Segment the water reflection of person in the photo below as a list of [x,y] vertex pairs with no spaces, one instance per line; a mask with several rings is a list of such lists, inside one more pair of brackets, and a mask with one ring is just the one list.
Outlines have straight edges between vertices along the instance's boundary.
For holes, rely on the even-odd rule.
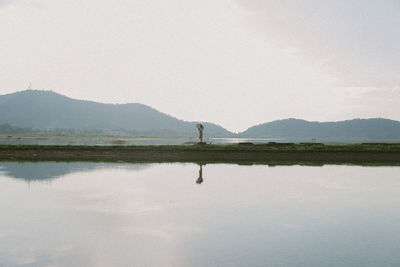
[[201,184],[203,182],[202,171],[202,166],[200,163],[199,175],[198,179],[196,181],[197,184]]

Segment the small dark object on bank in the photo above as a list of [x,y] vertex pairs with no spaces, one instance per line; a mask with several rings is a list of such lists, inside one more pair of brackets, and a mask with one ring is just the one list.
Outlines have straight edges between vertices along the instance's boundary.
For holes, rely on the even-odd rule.
[[254,143],[250,142],[240,142],[237,144],[242,145],[254,145]]
[[279,146],[292,146],[296,144],[294,143],[281,143],[273,142],[269,142],[268,145]]
[[316,143],[302,142],[300,143],[299,144],[299,145],[314,146],[322,146],[325,144],[317,142]]

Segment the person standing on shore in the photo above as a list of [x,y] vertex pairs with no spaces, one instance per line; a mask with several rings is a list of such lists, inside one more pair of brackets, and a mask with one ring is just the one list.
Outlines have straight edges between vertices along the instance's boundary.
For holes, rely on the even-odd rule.
[[204,126],[200,123],[199,122],[196,126],[199,132],[199,135],[200,143],[203,143],[203,132]]

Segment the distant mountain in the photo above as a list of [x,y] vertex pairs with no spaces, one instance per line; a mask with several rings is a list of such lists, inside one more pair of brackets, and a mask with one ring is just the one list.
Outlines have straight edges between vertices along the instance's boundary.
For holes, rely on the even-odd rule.
[[[127,134],[139,136],[143,135],[150,136],[197,136],[196,122],[183,121],[158,111],[148,106],[139,103],[125,104],[106,104],[69,98],[51,91],[27,90],[5,95],[0,95],[0,124],[9,124],[13,126],[43,130],[66,129],[73,129],[79,132],[87,132],[87,130],[97,130],[98,133],[115,134]],[[220,126],[212,123],[204,123],[205,128],[204,132],[205,136],[212,137],[223,137],[232,136],[233,134]]]
[[[195,122],[183,121],[156,110],[148,106],[139,103],[125,104],[107,104],[73,99],[50,91],[26,90],[6,95],[0,95],[0,132],[4,134],[21,133],[31,133],[41,131],[60,133],[82,133],[143,136],[194,137],[198,135]],[[204,123],[206,137],[229,137],[268,138],[272,141],[293,142],[309,142],[313,140],[320,142],[400,142],[400,122],[392,120],[377,118],[379,119],[358,119],[335,122],[312,122],[304,120],[294,119],[279,120],[254,126],[239,134],[235,134],[213,123]]]
[[273,138],[295,141],[299,141],[310,142],[313,138],[318,142],[369,142],[391,141],[396,142],[400,141],[400,122],[387,119],[376,118],[372,119],[357,119],[334,122],[313,122],[297,119],[291,119],[279,120],[254,126],[241,133],[240,136],[244,137],[259,138]]

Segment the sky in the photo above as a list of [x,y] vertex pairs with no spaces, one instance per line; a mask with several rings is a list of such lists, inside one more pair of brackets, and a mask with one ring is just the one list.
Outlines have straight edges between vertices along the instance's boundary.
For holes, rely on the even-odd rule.
[[381,117],[400,120],[400,2],[396,0],[279,0],[167,0],[83,0],[77,1],[57,0],[0,0],[0,95],[27,89],[31,81],[34,89],[51,90],[70,97],[107,103],[143,103],[180,119],[195,121],[211,121],[233,131],[242,131],[253,125],[284,118],[300,118],[315,121],[333,121],[357,118]]

